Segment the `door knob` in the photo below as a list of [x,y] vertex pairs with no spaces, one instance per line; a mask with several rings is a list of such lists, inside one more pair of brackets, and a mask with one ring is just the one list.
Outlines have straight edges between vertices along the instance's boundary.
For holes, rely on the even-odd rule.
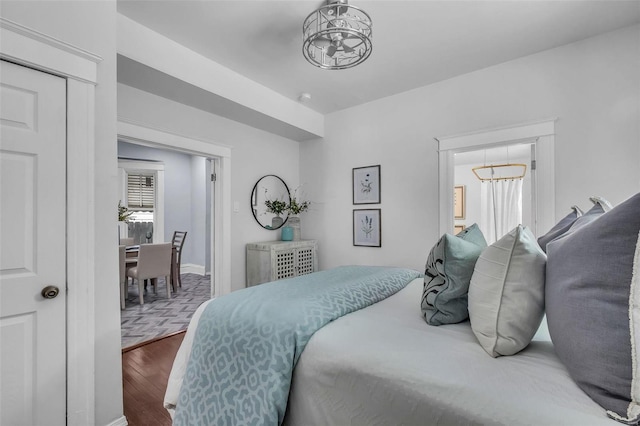
[[57,286],[49,285],[42,289],[41,294],[45,299],[52,299],[56,297],[59,293],[59,289]]

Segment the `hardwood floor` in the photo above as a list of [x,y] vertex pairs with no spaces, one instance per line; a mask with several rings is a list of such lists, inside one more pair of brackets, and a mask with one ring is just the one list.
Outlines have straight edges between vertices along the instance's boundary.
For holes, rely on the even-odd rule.
[[163,401],[168,379],[173,361],[186,332],[180,332],[171,336],[146,344],[129,349],[122,354],[123,372],[124,413],[130,426],[161,426],[165,425],[169,426],[173,423],[168,413],[163,406]]

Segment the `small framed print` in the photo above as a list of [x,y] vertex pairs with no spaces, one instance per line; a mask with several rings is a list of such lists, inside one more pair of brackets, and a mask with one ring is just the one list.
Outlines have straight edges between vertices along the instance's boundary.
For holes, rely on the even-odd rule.
[[454,235],[456,235],[465,229],[467,227],[464,225],[454,225]]
[[454,219],[465,219],[465,186],[454,186]]
[[381,209],[353,209],[353,246],[381,247]]
[[370,166],[354,168],[352,174],[353,198],[353,204],[380,204],[381,193],[380,188],[380,165],[373,165],[375,166]]

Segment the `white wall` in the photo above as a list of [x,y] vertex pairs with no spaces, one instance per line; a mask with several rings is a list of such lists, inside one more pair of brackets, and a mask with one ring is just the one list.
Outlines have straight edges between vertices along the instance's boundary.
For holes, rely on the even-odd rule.
[[[253,218],[250,206],[251,192],[256,181],[265,174],[277,174],[291,187],[297,187],[299,180],[299,143],[181,104],[160,97],[122,84],[118,84],[118,116],[141,125],[197,139],[232,146],[231,163],[231,200],[239,202],[240,212],[232,213],[231,234],[231,290],[245,288],[245,245],[249,242],[279,239],[279,232],[266,230],[260,227]],[[234,206],[223,206],[231,210]]]
[[[94,244],[96,260],[94,274],[95,288],[86,290],[95,294],[95,400],[95,424],[100,425],[108,424],[122,416],[122,389],[120,331],[119,290],[117,285],[118,277],[117,249],[114,243],[114,231],[117,227],[116,209],[118,200],[116,146],[116,1],[81,2],[77,1],[11,1],[3,0],[0,4],[0,12],[3,17],[84,49],[104,58],[98,65],[98,83],[96,87],[95,116],[95,191],[96,195],[94,205],[87,206],[87,220],[95,223],[96,235],[86,235]],[[72,192],[68,197],[75,197]]]
[[[86,208],[89,220],[96,223],[96,234],[86,236],[96,244],[95,297],[95,425],[106,425],[122,416],[122,389],[118,287],[111,284],[117,281],[117,253],[113,242],[118,194],[116,135],[116,114],[145,125],[191,137],[232,146],[232,200],[240,202],[240,212],[232,215],[232,289],[244,288],[244,247],[247,242],[276,239],[276,232],[264,230],[255,223],[248,203],[255,180],[266,174],[279,174],[292,187],[305,182],[305,190],[315,203],[311,212],[302,216],[303,236],[320,240],[320,261],[323,268],[346,263],[399,265],[422,269],[429,249],[438,237],[437,154],[433,137],[442,136],[554,117],[558,117],[556,141],[556,215],[559,219],[572,203],[588,208],[587,196],[598,193],[616,204],[640,189],[640,147],[638,77],[640,70],[640,27],[636,26],[520,59],[327,116],[326,138],[301,144],[119,84],[116,101],[116,2],[2,1],[0,6],[2,16],[100,55],[96,104],[95,192],[95,204]],[[351,168],[375,164],[382,164],[382,202],[383,248],[352,247]]]
[[[640,25],[627,28],[523,58],[332,114],[327,116],[325,139],[301,143],[300,175],[316,204],[313,211],[301,218],[306,237],[319,239],[320,268],[326,268],[348,263],[394,265],[423,269],[429,249],[438,239],[438,161],[434,138],[556,117],[556,216],[559,220],[573,203],[588,208],[590,195],[598,194],[617,204],[640,189],[640,136],[639,123]],[[352,247],[351,168],[381,163],[382,173],[382,248]]]

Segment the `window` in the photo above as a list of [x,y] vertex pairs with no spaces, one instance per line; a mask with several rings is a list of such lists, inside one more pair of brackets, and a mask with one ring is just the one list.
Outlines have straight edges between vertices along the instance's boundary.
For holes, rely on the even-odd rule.
[[127,227],[120,227],[122,237],[137,238],[143,242],[147,232],[152,231],[152,241],[164,241],[164,164],[158,161],[118,158],[119,175],[120,189],[120,198],[127,207],[133,214]]
[[127,173],[127,204],[129,211],[134,212],[129,219],[133,222],[153,222],[154,217],[156,194],[155,174],[135,173]]

